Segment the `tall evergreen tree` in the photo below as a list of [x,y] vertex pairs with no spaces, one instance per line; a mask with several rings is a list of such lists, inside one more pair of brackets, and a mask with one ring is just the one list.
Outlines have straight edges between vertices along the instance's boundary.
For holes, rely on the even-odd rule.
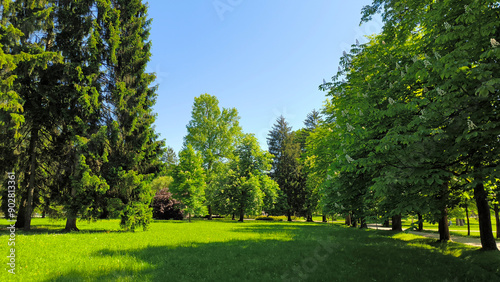
[[[19,148],[22,143],[22,131],[24,127],[23,100],[17,91],[16,80],[17,77],[15,71],[17,64],[22,58],[21,54],[13,54],[12,49],[19,49],[19,39],[22,34],[20,30],[13,25],[10,21],[13,10],[11,5],[13,1],[4,1],[2,5],[0,25],[0,99],[2,102],[0,105],[0,169],[4,172],[14,172],[18,181],[21,174],[19,168],[20,157],[19,155],[22,150]],[[2,201],[2,209],[6,217],[9,217],[8,208],[8,190],[1,191]],[[2,173],[0,180],[3,184],[7,179],[7,173]],[[16,203],[21,199],[18,197],[15,200]]]
[[177,165],[179,160],[173,148],[171,147],[167,147],[162,157],[161,156],[161,160],[164,164],[167,171],[172,170],[170,169],[174,167],[173,166]]
[[160,158],[162,154],[163,141],[158,140],[158,135],[155,131],[153,125],[156,115],[151,111],[156,101],[156,87],[150,87],[155,78],[154,74],[146,73],[146,67],[151,55],[151,43],[148,39],[151,20],[147,18],[147,6],[139,0],[128,1],[122,0],[112,0],[111,4],[112,10],[102,13],[101,19],[105,26],[102,31],[106,48],[107,81],[103,98],[103,102],[107,110],[105,122],[107,126],[111,150],[108,158],[109,162],[103,166],[104,176],[110,188],[108,195],[112,198],[118,199],[119,203],[115,203],[115,208],[121,218],[121,224],[124,228],[133,230],[140,225],[147,227],[151,217],[151,210],[149,206],[153,195],[149,184],[154,176],[161,171]]
[[305,201],[305,180],[300,162],[301,152],[300,145],[296,142],[295,137],[290,127],[282,115],[277,120],[275,124],[269,133],[267,138],[269,151],[274,157],[270,173],[271,178],[277,182],[281,193],[278,200],[281,211],[285,213],[291,222],[291,216],[302,212]]
[[[9,1],[2,11],[2,22],[6,24],[7,31],[17,36],[16,41],[11,37],[6,37],[8,47],[6,51],[12,55],[20,58],[13,72],[16,79],[11,81],[15,87],[18,97],[13,97],[23,105],[23,112],[22,117],[11,114],[11,118],[15,118],[14,123],[18,125],[20,121],[24,121],[20,134],[19,139],[7,137],[5,141],[10,142],[5,149],[14,149],[13,161],[18,164],[19,176],[18,181],[20,188],[18,193],[21,197],[16,224],[18,228],[30,229],[31,217],[38,189],[42,186],[47,184],[41,173],[43,152],[50,144],[50,133],[54,127],[54,114],[57,109],[50,104],[55,90],[51,88],[51,81],[47,80],[50,71],[48,67],[60,61],[60,56],[50,50],[53,43],[53,25],[54,1]],[[8,99],[14,103],[13,99]]]
[[269,133],[267,138],[268,150],[274,157],[273,164],[271,169],[271,173],[276,170],[279,160],[281,157],[284,144],[286,138],[290,136],[292,132],[292,128],[290,127],[288,123],[283,116],[277,118],[276,122],[273,126]]
[[[146,6],[139,1],[97,1],[91,0],[67,1],[2,1],[2,53],[8,55],[1,65],[8,68],[2,75],[9,75],[2,83],[2,99],[10,102],[2,105],[1,134],[9,138],[2,139],[2,151],[12,153],[11,163],[2,163],[18,170],[20,205],[16,226],[29,229],[34,204],[43,203],[45,211],[55,204],[64,205],[68,219],[65,230],[77,230],[76,221],[78,216],[89,219],[114,211],[122,213],[122,227],[133,229],[139,225],[147,226],[151,214],[149,206],[152,195],[148,184],[153,175],[161,169],[159,158],[162,153],[162,145],[153,129],[154,115],[151,110],[155,100],[155,88],[149,87],[155,76],[144,72],[150,56],[149,25]],[[16,58],[17,65],[12,65],[12,58]]]
[[55,49],[64,55],[64,64],[54,65],[52,77],[62,82],[54,87],[61,93],[55,100],[57,107],[63,110],[58,113],[59,130],[53,134],[54,146],[51,155],[56,161],[53,169],[56,173],[55,177],[58,181],[54,188],[52,201],[59,201],[65,208],[67,218],[65,230],[70,231],[77,231],[76,221],[79,216],[88,219],[99,217],[99,202],[104,196],[109,187],[100,172],[102,165],[106,162],[109,151],[106,135],[106,130],[102,124],[100,115],[103,109],[101,92],[104,74],[102,58],[104,54],[102,49],[94,44],[101,40],[98,32],[99,26],[98,20],[94,15],[97,5],[94,1],[59,1],[55,14],[57,21],[55,28]]
[[[314,109],[314,110],[308,113],[306,120],[304,122],[305,128],[295,131],[296,141],[300,145],[301,153],[300,162],[301,166],[301,170],[304,180],[304,190],[305,195],[303,212],[306,217],[306,221],[311,222],[313,213],[317,210],[320,196],[319,191],[319,187],[316,180],[312,177],[309,181],[309,175],[312,171],[310,169],[310,162],[307,161],[308,156],[307,147],[307,141],[312,132],[317,129],[322,121],[321,113]],[[326,220],[325,216],[323,220]]]
[[315,109],[314,109],[309,113],[308,113],[305,121],[304,122],[305,128],[310,131],[312,131],[315,129],[320,125],[322,121],[322,117],[320,112]]

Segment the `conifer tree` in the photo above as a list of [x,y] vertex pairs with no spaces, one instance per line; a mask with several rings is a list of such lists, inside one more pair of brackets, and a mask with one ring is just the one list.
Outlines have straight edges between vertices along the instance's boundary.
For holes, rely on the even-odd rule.
[[305,201],[305,178],[302,172],[302,167],[300,163],[301,151],[299,143],[295,141],[295,137],[290,127],[283,116],[277,119],[275,124],[269,133],[267,138],[269,151],[274,157],[270,173],[271,178],[279,184],[280,194],[278,198],[278,203],[279,209],[287,215],[288,221],[292,221],[291,216],[302,212]]
[[158,135],[155,131],[153,125],[155,118],[152,108],[156,101],[156,86],[150,87],[155,78],[154,74],[146,73],[146,66],[150,59],[151,43],[148,39],[151,20],[147,18],[147,6],[139,0],[128,1],[122,0],[113,0],[109,11],[102,13],[103,33],[106,50],[107,81],[103,98],[103,102],[107,110],[104,121],[107,126],[111,151],[108,158],[109,162],[104,165],[104,176],[110,188],[107,196],[118,199],[119,203],[115,201],[115,210],[120,213],[122,227],[132,230],[141,225],[146,229],[151,218],[151,210],[149,206],[153,195],[149,184],[155,175],[161,171],[160,158],[162,154],[163,141],[158,140]]
[[4,149],[12,150],[10,156],[12,163],[17,163],[19,191],[21,198],[17,216],[16,227],[30,230],[31,217],[38,189],[46,184],[46,180],[42,174],[43,153],[50,145],[50,133],[54,127],[53,118],[56,110],[50,103],[54,91],[50,86],[51,82],[46,79],[50,71],[49,67],[60,62],[60,56],[51,50],[53,42],[53,25],[54,1],[4,1],[2,13],[2,23],[6,26],[6,31],[15,37],[10,36],[4,37],[6,50],[10,55],[18,58],[17,67],[12,68],[11,85],[18,96],[8,92],[10,108],[17,111],[21,110],[15,103],[22,104],[22,115],[18,112],[10,114],[10,120],[17,132],[6,136]]

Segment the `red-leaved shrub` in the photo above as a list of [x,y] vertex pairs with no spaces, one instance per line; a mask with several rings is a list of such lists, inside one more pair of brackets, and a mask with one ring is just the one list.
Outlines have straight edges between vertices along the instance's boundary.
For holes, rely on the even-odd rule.
[[183,211],[179,209],[180,201],[172,198],[172,193],[169,192],[168,188],[164,188],[159,191],[155,195],[152,202],[153,214],[153,218],[158,219],[166,219],[183,220]]

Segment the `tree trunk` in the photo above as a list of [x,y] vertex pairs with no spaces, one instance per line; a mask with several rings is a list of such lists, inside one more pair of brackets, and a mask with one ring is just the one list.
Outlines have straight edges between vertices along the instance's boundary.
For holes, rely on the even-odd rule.
[[468,236],[470,236],[470,224],[469,217],[468,206],[466,203],[465,208],[466,214],[467,224]]
[[[65,231],[69,232],[72,231],[79,231],[79,230],[76,225],[77,218],[77,214],[72,211],[68,211],[67,221],[66,224]],[[71,198],[73,198],[73,201],[76,194],[76,188],[72,187],[71,192]]]
[[15,225],[15,228],[18,229],[24,228],[25,224],[25,213],[26,201],[27,201],[25,192],[22,195],[18,213]]
[[348,213],[345,219],[345,225],[350,226],[351,226],[352,222],[351,221],[351,217],[350,213]]
[[423,217],[419,212],[418,215],[418,231],[423,231]]
[[312,215],[307,215],[306,222],[313,222]]
[[69,215],[67,218],[65,229],[65,231],[69,232],[72,231],[79,231],[79,230],[76,225],[77,217],[78,216],[73,215]]
[[390,227],[390,221],[389,220],[385,220],[382,225],[384,227]]
[[235,220],[235,213],[233,211],[232,216],[232,220]]
[[237,221],[242,222],[244,221],[244,207],[242,206],[240,206],[239,216],[239,220]]
[[322,218],[322,222],[327,222],[326,215],[323,215]]
[[109,211],[107,207],[105,207],[107,206],[103,207],[103,211],[99,217],[99,219],[108,219],[109,217]]
[[474,197],[475,197],[478,210],[479,223],[480,231],[481,244],[483,250],[498,250],[492,231],[491,218],[489,205],[487,199],[487,194],[482,183],[479,184],[474,187]]
[[290,223],[292,221],[291,214],[291,212],[288,212],[287,217],[289,218],[287,219]]
[[351,226],[355,228],[356,228],[358,224],[357,223],[357,218],[353,215],[351,215]]
[[402,231],[402,216],[400,215],[396,215],[392,217],[392,230],[395,231]]
[[499,239],[500,239],[500,226],[499,209],[498,204],[495,204],[494,207],[496,223],[496,238]]
[[439,221],[438,229],[439,231],[439,242],[446,242],[450,240],[450,236],[448,224],[447,209],[448,208],[444,208],[443,212],[442,210],[442,215]]
[[37,127],[33,127],[31,132],[29,153],[30,155],[30,173],[27,191],[27,198],[25,210],[24,230],[29,232],[31,225],[31,219],[33,208],[32,209],[33,202],[33,198],[35,186],[35,179],[37,166],[36,155],[36,145],[38,141],[38,133],[39,131]]
[[191,215],[189,211],[188,213],[188,221],[190,224],[191,220]]
[[46,217],[50,210],[50,200],[47,199],[45,202],[42,212],[42,218],[46,218]]
[[239,220],[237,221],[242,222],[244,221],[244,213],[242,212],[240,212]]
[[208,214],[209,212],[208,216],[209,214],[208,220],[212,220],[212,209],[211,205],[208,205]]
[[367,228],[368,228],[366,221],[364,217],[362,217],[360,221],[360,229]]

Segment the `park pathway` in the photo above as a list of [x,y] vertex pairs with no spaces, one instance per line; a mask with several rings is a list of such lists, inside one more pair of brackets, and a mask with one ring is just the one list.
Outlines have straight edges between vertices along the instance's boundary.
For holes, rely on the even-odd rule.
[[[468,237],[451,235],[451,241],[455,242],[474,246],[479,247],[481,247],[481,243],[479,238]],[[439,239],[439,234],[435,232],[428,232],[410,231],[406,231],[409,233],[421,236],[428,238]],[[385,230],[393,230],[389,227],[383,227],[379,225],[378,226],[374,224],[368,224],[368,227],[372,229]],[[500,242],[497,241],[497,245],[500,250]]]

